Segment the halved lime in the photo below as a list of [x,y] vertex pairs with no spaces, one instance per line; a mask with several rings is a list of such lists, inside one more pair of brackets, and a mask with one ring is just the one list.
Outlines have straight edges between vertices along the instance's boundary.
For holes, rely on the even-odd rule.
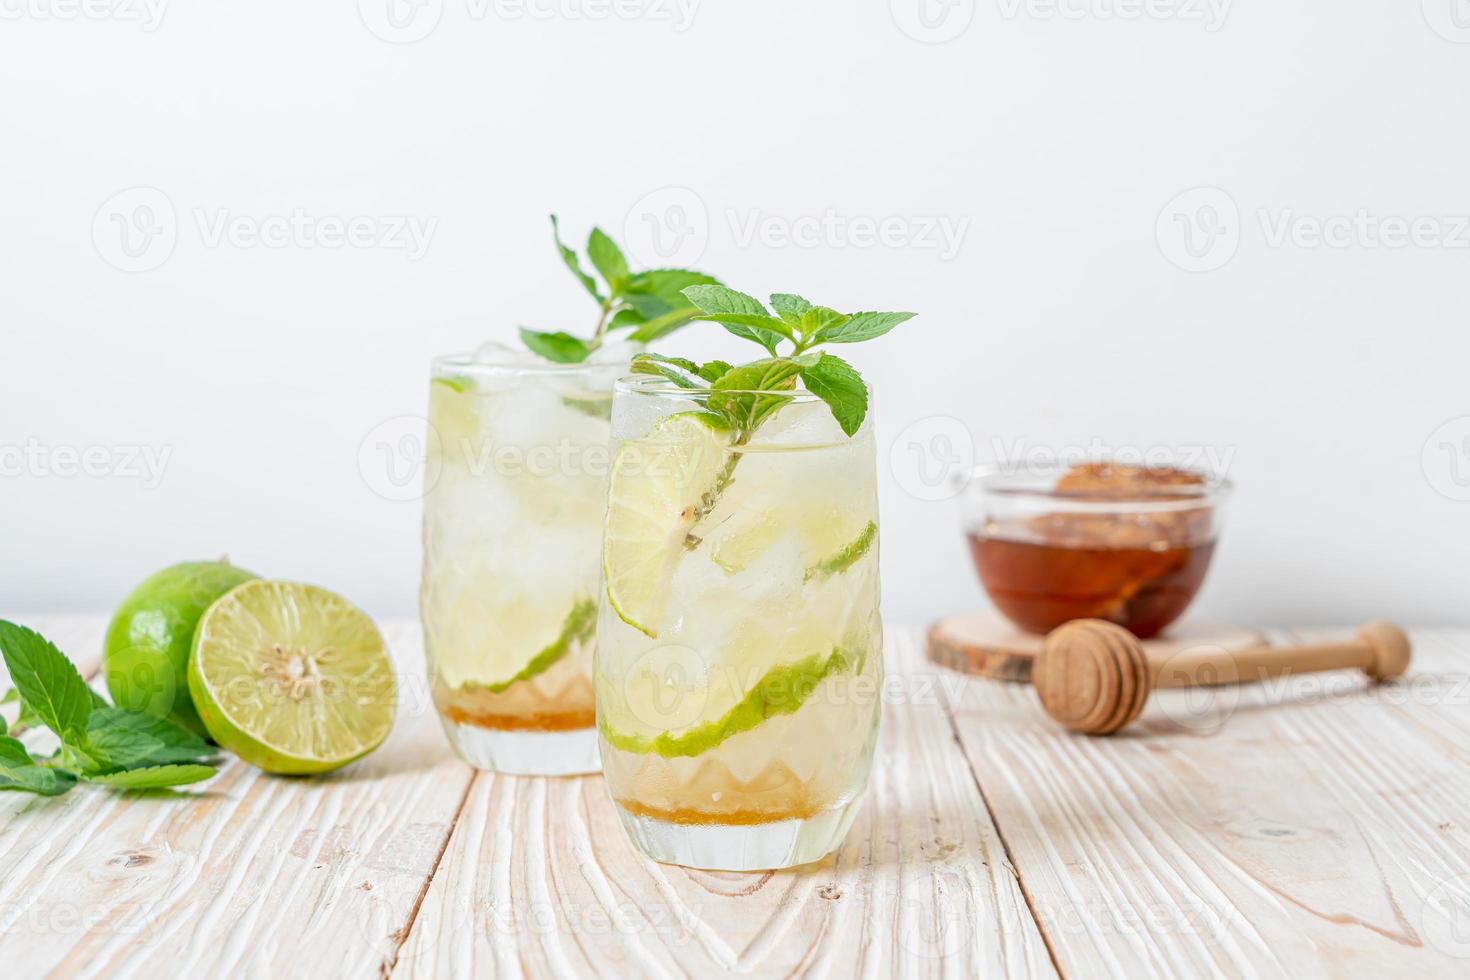
[[255,579],[231,590],[209,607],[198,624],[189,661],[189,691],[207,730],[221,746],[267,772],[294,774],[325,772],[347,764],[374,750],[389,735],[396,712],[396,680],[382,635],[369,617],[337,594],[311,585]]
[[612,466],[604,531],[604,569],[609,605],[624,622],[655,639],[671,580],[684,551],[686,539],[727,471],[729,435],[716,417],[700,412],[685,412],[659,419],[645,437],[622,444]]

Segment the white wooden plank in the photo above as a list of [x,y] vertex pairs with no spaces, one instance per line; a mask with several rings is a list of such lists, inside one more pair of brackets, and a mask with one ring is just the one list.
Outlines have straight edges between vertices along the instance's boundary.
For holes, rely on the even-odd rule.
[[[966,678],[950,690],[957,730],[1062,972],[1077,976],[1463,977],[1470,969],[1470,932],[1454,939],[1444,909],[1470,907],[1470,714],[1467,710],[1470,632],[1415,634],[1415,664],[1408,679],[1395,686],[1375,688],[1345,672],[1201,694],[1157,692],[1137,726],[1109,741],[1069,735],[1051,726],[1030,688]],[[1299,638],[1328,638],[1319,630]]]
[[472,778],[472,771],[451,756],[427,697],[417,626],[400,622],[384,629],[401,671],[401,711],[393,735],[373,756],[328,776],[303,779],[268,776],[233,760],[189,798],[116,793],[84,785],[55,800],[0,793],[0,960],[12,976],[129,977],[161,972],[171,976],[378,976],[392,962],[439,858]]
[[933,683],[919,679],[913,633],[890,633],[890,668],[899,671],[904,703],[887,706],[867,804],[837,855],[798,870],[761,874],[710,873],[659,865],[640,857],[625,836],[600,778],[521,779],[483,774],[478,778],[395,970],[395,977],[482,976],[703,976],[736,973],[753,976],[1049,976],[1055,972],[957,744]]

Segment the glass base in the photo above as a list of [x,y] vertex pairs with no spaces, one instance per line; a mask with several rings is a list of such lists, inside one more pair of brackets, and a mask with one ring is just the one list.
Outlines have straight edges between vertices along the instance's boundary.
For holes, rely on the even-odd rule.
[[860,796],[842,807],[805,819],[795,819],[759,824],[698,824],[676,823],[628,812],[619,804],[616,808],[626,830],[643,853],[658,862],[705,870],[740,871],[767,871],[793,867],[819,860],[836,849],[848,832],[861,801]]
[[513,775],[562,776],[597,773],[601,771],[597,731],[592,727],[567,731],[522,731],[490,729],[457,723],[440,717],[450,744],[459,757],[475,768]]

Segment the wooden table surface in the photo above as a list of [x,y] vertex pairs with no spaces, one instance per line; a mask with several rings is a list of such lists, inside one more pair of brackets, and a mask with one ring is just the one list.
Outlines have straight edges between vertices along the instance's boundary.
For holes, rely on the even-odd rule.
[[[866,807],[838,854],[796,871],[750,875],[690,871],[644,861],[624,837],[600,778],[534,779],[477,774],[450,754],[428,700],[416,625],[397,621],[385,629],[405,676],[399,725],[375,755],[326,778],[269,777],[233,760],[189,798],[115,793],[84,785],[55,800],[0,792],[0,960],[7,976],[616,976],[1098,976],[1470,977],[1470,630],[1414,630],[1415,666],[1401,683],[1376,690],[1344,672],[1208,693],[1160,692],[1134,730],[1112,740],[1090,740],[1053,729],[1029,689],[962,677],[923,663],[918,630],[890,629],[885,717]],[[23,617],[95,674],[103,618]],[[1276,632],[1276,641],[1328,637],[1334,630]]]

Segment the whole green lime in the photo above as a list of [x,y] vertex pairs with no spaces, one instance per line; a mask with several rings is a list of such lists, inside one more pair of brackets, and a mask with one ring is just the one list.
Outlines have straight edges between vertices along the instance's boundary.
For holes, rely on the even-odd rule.
[[158,572],[140,583],[117,609],[106,634],[103,667],[108,689],[116,705],[164,717],[202,735],[208,735],[191,699],[187,679],[188,661],[196,626],[204,611],[218,598],[241,583],[258,577],[225,561],[180,563]]

